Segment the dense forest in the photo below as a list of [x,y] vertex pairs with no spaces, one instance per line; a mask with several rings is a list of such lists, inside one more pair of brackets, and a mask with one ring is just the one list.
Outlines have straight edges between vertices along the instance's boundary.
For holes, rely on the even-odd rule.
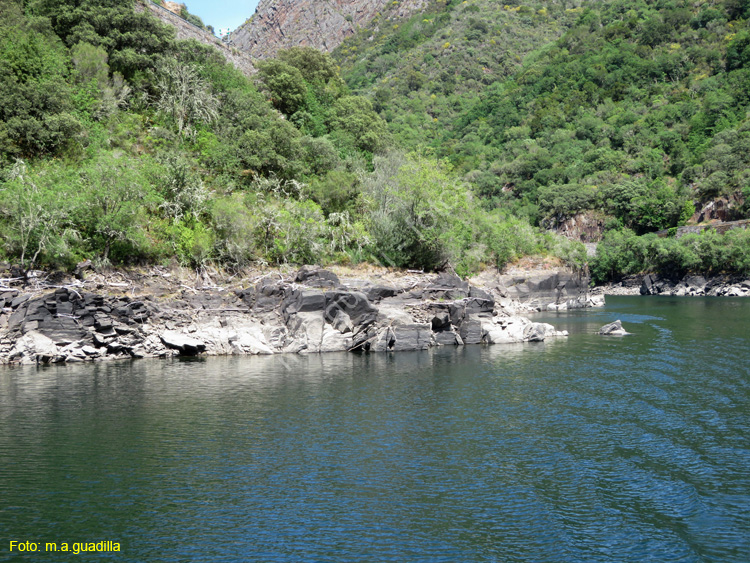
[[505,209],[535,225],[552,228],[583,212],[603,225],[604,242],[593,272],[599,280],[650,270],[676,274],[688,272],[750,271],[750,238],[741,231],[723,237],[711,232],[682,239],[658,239],[651,233],[700,219],[695,210],[714,200],[729,202],[727,220],[747,218],[750,213],[750,16],[750,2],[742,0],[708,1],[661,0],[578,2],[560,1],[538,2],[437,1],[428,12],[396,24],[376,22],[334,53],[352,90],[371,97],[400,146],[425,149],[437,158],[444,158],[472,188],[485,209]]
[[196,267],[210,262],[234,268],[250,264],[378,262],[389,266],[434,269],[451,267],[463,275],[489,264],[500,266],[525,253],[551,253],[579,266],[585,258],[580,245],[543,233],[501,209],[488,210],[477,204],[472,188],[455,173],[450,162],[417,150],[399,148],[369,99],[352,94],[331,57],[310,49],[289,49],[274,60],[259,62],[257,78],[251,81],[227,64],[214,49],[192,42],[176,41],[171,30],[146,13],[136,13],[132,0],[0,0],[3,18],[0,24],[0,157],[3,169],[0,194],[1,234],[6,258],[28,268],[39,266],[68,268],[86,257],[100,264],[179,263]]
[[590,269],[599,282],[642,271],[750,272],[750,238],[745,231],[661,239],[650,233],[687,223],[703,204],[720,197],[732,202],[730,218],[747,218],[750,192],[750,29],[750,3],[740,0],[718,2],[549,2],[525,5],[482,0],[433,2],[427,11],[407,20],[392,19],[387,11],[330,55],[295,47],[257,65],[258,75],[248,80],[210,47],[174,39],[174,32],[147,13],[134,11],[134,0],[0,0],[0,238],[5,259],[24,267],[70,268],[81,259],[117,265],[178,262],[195,267],[210,263],[230,268],[252,265],[373,262],[398,267],[452,269],[463,275],[532,254],[554,255],[575,268],[587,265],[583,244],[547,232],[572,216],[589,212],[601,218],[605,233]]

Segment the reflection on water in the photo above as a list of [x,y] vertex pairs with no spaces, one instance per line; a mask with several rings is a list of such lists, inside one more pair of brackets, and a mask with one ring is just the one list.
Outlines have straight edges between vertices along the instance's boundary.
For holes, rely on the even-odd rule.
[[[45,541],[120,541],[124,550],[112,559],[133,561],[746,561],[750,548],[750,441],[750,346],[745,323],[750,304],[740,300],[613,298],[605,309],[539,317],[571,332],[570,338],[526,345],[440,349],[422,353],[325,355],[161,361],[0,370],[0,528],[3,538]],[[634,335],[623,338],[599,338],[595,330],[618,317]],[[51,555],[9,556],[7,540],[0,548],[0,560],[49,561]]]

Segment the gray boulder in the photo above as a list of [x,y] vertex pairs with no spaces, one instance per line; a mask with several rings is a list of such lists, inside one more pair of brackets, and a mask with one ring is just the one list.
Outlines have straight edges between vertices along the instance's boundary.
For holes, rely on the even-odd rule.
[[598,334],[608,336],[622,336],[630,334],[623,328],[620,320],[616,320],[615,322],[605,325],[599,330]]
[[286,321],[294,314],[305,312],[321,312],[325,310],[326,306],[326,295],[320,291],[314,290],[295,290],[284,300],[281,306],[281,311]]
[[391,328],[394,339],[391,349],[394,351],[399,351],[424,350],[428,349],[431,343],[431,330],[429,324],[421,324],[415,323],[410,325],[398,325]]
[[440,331],[449,330],[451,326],[451,317],[449,313],[445,312],[439,312],[432,318],[431,322],[432,330],[437,332]]
[[527,325],[524,329],[523,337],[525,341],[530,342],[543,342],[547,335],[547,326],[543,323],[532,323]]
[[468,282],[464,281],[455,274],[441,273],[432,282],[429,286],[424,289],[423,294],[425,298],[441,299],[460,299],[468,297],[470,292],[470,287]]
[[325,288],[334,288],[340,286],[340,280],[334,273],[316,266],[304,266],[295,274],[295,282],[304,284],[310,287]]
[[399,292],[395,287],[384,285],[371,285],[363,288],[363,290],[369,300],[373,302],[378,302],[385,298],[394,297]]
[[473,316],[472,317],[468,317],[462,321],[459,333],[464,344],[481,344],[484,334],[484,332],[481,320]]
[[[254,312],[259,313],[265,313],[270,312],[277,308],[283,300],[285,293],[285,286],[277,280],[269,278],[264,278],[255,285],[255,291]],[[248,302],[243,298],[246,303]]]
[[378,311],[370,302],[364,293],[353,291],[330,291],[325,293],[325,317],[327,322],[332,323],[335,319],[339,312],[346,313],[350,319],[353,326],[361,329],[371,324],[376,320]]
[[458,333],[448,330],[450,331],[445,331],[437,332],[433,335],[434,339],[435,346],[452,346],[463,345],[463,341]]
[[182,355],[191,356],[198,355],[206,350],[206,345],[203,343],[195,339],[175,331],[165,331],[161,336],[161,340],[166,347],[177,350]]

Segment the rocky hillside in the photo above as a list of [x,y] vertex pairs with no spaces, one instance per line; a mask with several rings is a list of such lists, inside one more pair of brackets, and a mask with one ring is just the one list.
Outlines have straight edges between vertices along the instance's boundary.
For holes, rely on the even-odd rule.
[[295,46],[309,46],[326,51],[333,50],[360,27],[368,24],[381,13],[401,17],[409,16],[424,8],[428,4],[428,0],[404,0],[400,2],[393,2],[389,0],[261,0],[253,17],[230,35],[231,44],[257,58],[273,57],[279,49]]

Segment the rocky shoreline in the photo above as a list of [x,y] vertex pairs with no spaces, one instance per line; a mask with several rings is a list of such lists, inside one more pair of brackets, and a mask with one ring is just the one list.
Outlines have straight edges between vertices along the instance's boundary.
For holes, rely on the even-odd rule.
[[707,278],[699,275],[690,275],[679,278],[673,278],[656,274],[647,274],[627,277],[617,284],[611,284],[595,289],[594,293],[601,293],[605,295],[653,295],[686,296],[744,297],[750,296],[750,278],[721,275]]
[[427,349],[433,346],[534,342],[567,335],[548,324],[533,322],[521,314],[544,309],[562,309],[603,305],[603,298],[588,294],[588,280],[567,272],[504,276],[485,272],[470,283],[450,274],[403,273],[396,276],[378,274],[362,278],[340,278],[336,273],[316,267],[305,267],[293,273],[274,272],[237,280],[234,276],[218,284],[206,277],[191,285],[173,274],[160,270],[126,276],[92,274],[85,280],[63,280],[0,289],[0,364],[40,364],[174,356],[243,354],[316,353],[333,351],[380,352]]

